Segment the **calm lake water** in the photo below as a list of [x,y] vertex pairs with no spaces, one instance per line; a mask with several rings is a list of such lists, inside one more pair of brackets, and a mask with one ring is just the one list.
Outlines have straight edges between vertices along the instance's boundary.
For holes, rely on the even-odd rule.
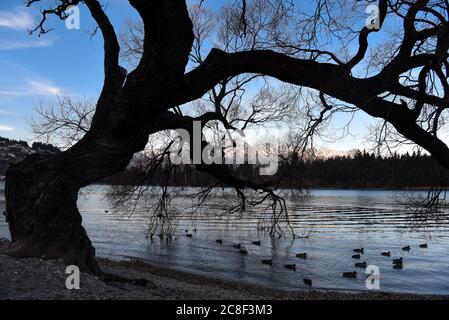
[[[100,186],[92,186],[79,200],[79,206],[85,226],[100,256],[118,259],[137,257],[158,265],[215,277],[260,284],[274,288],[292,290],[307,289],[301,280],[306,277],[313,278],[314,288],[332,288],[352,290],[366,290],[364,269],[355,268],[352,248],[365,247],[365,253],[360,260],[380,268],[380,291],[449,294],[449,220],[444,218],[439,226],[432,226],[427,230],[414,230],[409,228],[411,217],[407,208],[397,202],[398,198],[406,199],[402,191],[355,190],[313,190],[307,202],[289,201],[292,224],[299,234],[309,233],[309,239],[293,239],[287,234],[283,238],[274,240],[256,230],[258,211],[238,220],[219,218],[216,203],[208,202],[194,220],[190,219],[188,209],[178,222],[175,234],[176,239],[168,242],[157,237],[153,241],[146,239],[148,224],[147,215],[138,212],[131,216],[114,212],[105,198],[105,189]],[[404,270],[392,269],[392,259],[401,256],[404,260]],[[231,245],[235,243],[243,243],[249,251],[249,255],[242,255]],[[0,222],[0,237],[10,237],[2,215]],[[189,196],[177,198],[177,206],[184,207],[193,200]],[[357,279],[342,278],[341,272],[358,271]],[[3,190],[4,186],[0,181],[0,210],[4,210],[5,204]],[[296,262],[297,271],[286,270],[282,265]],[[307,252],[308,258],[304,260],[294,257],[298,252]],[[191,239],[185,236],[185,228],[191,232],[195,227],[197,231]],[[262,265],[261,260],[273,258],[273,266]],[[392,251],[391,258],[380,256],[381,251]],[[407,245],[411,246],[411,252],[404,252],[401,248]],[[419,249],[420,243],[428,243],[428,249]],[[251,245],[254,240],[261,240],[261,246]],[[216,243],[215,239],[223,239],[223,244]]]

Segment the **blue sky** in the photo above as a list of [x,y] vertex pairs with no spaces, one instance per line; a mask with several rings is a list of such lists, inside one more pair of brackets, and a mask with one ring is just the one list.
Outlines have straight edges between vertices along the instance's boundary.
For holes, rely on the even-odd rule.
[[[95,25],[89,13],[81,5],[81,30],[69,30],[65,27],[65,23],[54,18],[50,20],[47,26],[53,28],[51,32],[40,37],[37,35],[29,36],[27,30],[34,26],[36,21],[39,17],[39,5],[29,8],[24,7],[23,0],[0,1],[0,136],[18,139],[31,140],[32,136],[28,123],[32,116],[33,107],[41,103],[48,103],[55,100],[56,95],[66,94],[82,99],[96,98],[101,89],[103,78],[103,63],[102,40],[100,34],[91,38],[90,34]],[[363,138],[366,132],[366,127],[370,121],[369,117],[360,112],[356,116],[351,127],[352,132],[355,136],[350,136],[338,143],[324,144],[329,148],[341,150],[348,150],[354,148],[363,148]],[[136,12],[132,9],[127,0],[113,0],[108,2],[107,13],[119,33],[123,27],[125,18],[137,18]],[[339,115],[332,124],[336,128],[343,127],[348,119],[346,115]],[[218,1],[211,1],[211,5],[216,8]]]
[[[81,98],[96,98],[99,92],[103,81],[103,56],[101,35],[96,35],[92,40],[90,34],[95,25],[88,12],[81,6],[81,30],[69,30],[65,28],[65,23],[55,19],[49,20],[48,27],[55,29],[49,33],[40,37],[37,35],[29,36],[27,30],[35,25],[35,21],[39,18],[39,5],[32,8],[26,8],[21,0],[0,1],[0,135],[8,137],[28,140],[32,138],[27,121],[31,118],[33,107],[38,104],[53,101],[58,94],[66,94]],[[107,11],[110,18],[117,27],[119,33],[125,17],[137,17],[135,13],[126,0],[115,0],[108,4]]]

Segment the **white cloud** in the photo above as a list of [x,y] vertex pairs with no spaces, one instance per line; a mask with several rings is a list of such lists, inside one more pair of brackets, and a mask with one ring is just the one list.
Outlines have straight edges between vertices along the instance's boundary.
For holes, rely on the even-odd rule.
[[54,42],[55,41],[46,39],[47,40],[40,39],[40,40],[18,41],[0,41],[0,51],[22,49],[39,48],[53,46]]
[[8,28],[15,30],[27,30],[33,27],[34,23],[34,19],[30,13],[25,11],[22,9],[9,11],[0,11],[0,27]]
[[10,131],[14,130],[14,128],[9,126],[3,125],[0,124],[0,132],[3,131]]
[[40,95],[58,95],[62,94],[62,89],[59,88],[50,84],[30,79],[25,79],[28,84],[30,90],[33,94]]
[[14,96],[18,97],[23,96],[54,96],[61,95],[64,91],[60,88],[48,83],[31,79],[26,79],[25,81],[27,85],[23,88],[18,88],[11,90],[0,90],[0,96]]
[[0,109],[0,115],[13,116],[18,116],[21,114],[14,112],[8,111]]

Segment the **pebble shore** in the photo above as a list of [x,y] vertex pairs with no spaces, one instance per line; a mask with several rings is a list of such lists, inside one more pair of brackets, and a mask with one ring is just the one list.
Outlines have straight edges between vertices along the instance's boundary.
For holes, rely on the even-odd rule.
[[403,294],[395,294],[375,292],[356,292],[317,290],[289,291],[275,290],[254,285],[237,282],[220,280],[151,265],[142,261],[131,259],[127,261],[114,261],[106,259],[99,259],[100,266],[104,272],[131,279],[146,279],[148,284],[144,287],[127,283],[106,283],[96,276],[81,273],[80,290],[67,290],[65,284],[66,280],[65,265],[59,261],[46,261],[38,259],[16,259],[1,253],[10,244],[5,240],[0,240],[0,300],[7,300],[130,300],[218,300],[297,300],[322,299],[331,300],[340,299],[349,300],[360,299],[367,300],[380,299],[384,300],[405,299],[448,299],[449,296],[442,296]]

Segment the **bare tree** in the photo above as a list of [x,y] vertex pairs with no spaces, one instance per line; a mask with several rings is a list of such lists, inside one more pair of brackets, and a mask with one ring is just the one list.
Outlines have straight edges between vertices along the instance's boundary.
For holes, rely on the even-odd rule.
[[[27,0],[28,5],[39,3],[44,6],[43,17],[35,31],[42,33],[48,32],[44,24],[51,14],[66,19],[65,11],[69,5],[86,5],[97,23],[104,39],[105,75],[104,87],[98,100],[90,129],[79,142],[61,154],[49,156],[34,155],[8,170],[6,185],[6,214],[12,237],[11,254],[18,256],[42,256],[46,258],[63,258],[68,262],[94,272],[100,272],[95,256],[95,251],[81,223],[76,201],[79,189],[99,179],[112,175],[125,169],[133,155],[144,148],[150,135],[160,131],[178,128],[192,129],[192,121],[208,119],[222,120],[220,113],[215,111],[197,116],[188,116],[175,111],[180,107],[201,98],[224,81],[253,74],[271,77],[293,85],[316,90],[322,98],[330,98],[363,111],[373,117],[389,122],[399,134],[427,150],[445,167],[449,169],[449,149],[438,134],[448,99],[448,4],[446,0],[378,0],[374,19],[355,21],[348,8],[349,1],[318,0],[313,11],[308,7],[293,8],[284,15],[287,20],[283,28],[279,28],[275,20],[252,31],[250,1],[235,2],[229,9],[240,13],[233,32],[224,36],[235,49],[214,47],[197,66],[188,63],[196,37],[185,0],[130,0],[130,5],[139,13],[143,24],[144,38],[141,58],[133,71],[128,74],[119,64],[120,46],[113,26],[98,0],[69,0],[49,1]],[[386,20],[400,25],[399,40],[391,43],[392,48],[382,69],[363,76],[359,69],[366,64],[369,49],[376,46],[369,36],[382,30]],[[224,166],[203,164],[196,168],[212,175],[218,180],[234,188],[240,196],[246,187],[264,192],[267,198],[275,196],[271,188],[240,179]],[[289,1],[271,0],[268,4],[276,10],[289,7]],[[274,200],[270,208],[281,214],[283,203]],[[240,42],[247,37],[253,39],[251,46]]]
[[56,104],[50,103],[46,105],[42,104],[35,107],[35,112],[30,124],[36,139],[43,140],[55,144],[64,149],[69,148],[77,142],[89,131],[95,110],[95,102],[86,100],[74,101],[70,96],[59,96]]
[[[259,74],[239,75],[222,80],[201,99],[193,101],[193,108],[177,108],[175,112],[182,115],[187,114],[205,121],[203,135],[209,141],[214,138],[216,143],[227,134],[226,130],[238,130],[243,131],[265,126],[295,123],[299,111],[300,89],[290,85],[279,85]],[[260,45],[256,43],[262,38],[259,34],[280,24],[287,9],[274,8],[265,1],[258,0],[251,3],[246,12],[246,19],[251,20],[246,25],[246,35],[241,39],[239,10],[234,7],[226,7],[215,14],[200,5],[192,5],[189,9],[195,38],[189,58],[191,68],[199,65],[204,62],[204,57],[207,53],[204,48],[205,44],[213,42],[225,51],[236,52],[240,47],[253,48]],[[150,213],[150,235],[172,232],[169,210],[175,210],[174,206],[170,207],[171,189],[162,184],[160,189],[150,187],[151,179],[142,179],[134,187],[118,185],[111,185],[107,196],[116,206],[125,204],[129,208],[146,208]],[[272,213],[274,217],[269,228],[262,223],[260,228],[267,229],[272,236],[279,235],[283,224],[289,225],[287,210],[283,205],[284,200],[270,189],[271,197],[262,197],[263,201],[247,201],[247,198],[253,198],[255,194],[247,193],[243,190],[238,190],[237,194],[240,204],[222,207],[225,212],[242,214],[247,205],[269,206],[280,203]],[[144,35],[142,22],[126,20],[127,29],[120,37],[123,58],[132,65],[137,64],[142,54]],[[167,165],[169,154],[169,145],[173,143],[173,136],[163,143],[159,143],[159,148],[155,153],[153,144],[147,160],[149,165],[142,170],[151,176],[159,169],[164,169],[167,178],[161,181],[167,182],[171,174],[177,171],[171,166]],[[193,196],[197,201],[195,213],[211,193],[211,188],[205,188]],[[257,86],[256,82],[263,83],[260,89],[250,93],[250,86]],[[154,161],[154,155],[158,156],[161,161]],[[279,184],[279,182],[270,181],[271,185]],[[219,36],[217,40],[213,38],[216,32]],[[214,187],[222,186],[221,182]],[[155,200],[158,205],[154,205]]]

